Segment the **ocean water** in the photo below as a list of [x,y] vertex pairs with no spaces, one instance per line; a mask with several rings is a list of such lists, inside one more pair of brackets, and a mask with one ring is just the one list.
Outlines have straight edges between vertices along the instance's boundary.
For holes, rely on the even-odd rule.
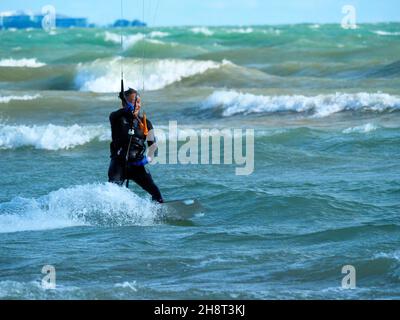
[[[40,30],[0,31],[0,299],[400,299],[400,59],[400,23],[358,25],[357,30],[344,30],[338,25],[292,25],[243,27],[126,29],[123,50],[119,45],[119,30],[93,29],[56,30],[50,34]],[[255,166],[253,175],[235,176],[235,165],[153,165],[149,169],[166,199],[199,199],[204,209],[190,221],[168,222],[160,218],[161,207],[152,203],[144,193],[132,184],[131,191],[107,183],[110,134],[108,115],[119,107],[118,96],[121,57],[123,57],[127,85],[143,89],[144,108],[156,128],[167,129],[170,121],[177,121],[179,129],[255,129]],[[350,264],[356,268],[356,289],[342,289],[342,267]],[[56,268],[56,290],[45,290],[41,284],[45,264]]]

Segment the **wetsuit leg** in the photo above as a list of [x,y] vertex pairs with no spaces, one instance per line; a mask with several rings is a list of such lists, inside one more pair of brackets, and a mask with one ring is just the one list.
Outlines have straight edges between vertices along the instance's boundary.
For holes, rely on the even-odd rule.
[[117,159],[112,159],[110,163],[108,174],[109,180],[110,183],[114,183],[119,185],[122,186],[124,182],[125,178],[125,162]]
[[141,167],[131,167],[129,171],[129,178],[139,185],[139,186],[147,192],[152,196],[152,200],[157,202],[162,203],[164,202],[160,191],[156,184],[154,182],[150,173],[144,166],[139,166]]

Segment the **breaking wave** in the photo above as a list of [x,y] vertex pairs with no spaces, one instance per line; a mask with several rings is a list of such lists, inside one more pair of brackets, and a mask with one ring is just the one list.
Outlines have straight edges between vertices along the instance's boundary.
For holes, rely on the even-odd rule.
[[[127,59],[124,61],[125,69],[125,73],[127,86],[138,88],[142,88],[144,82],[146,85],[146,90],[158,90],[189,77],[202,74],[211,69],[217,69],[229,63],[227,60],[220,63],[212,61],[183,60],[173,59],[167,59],[149,60],[145,61],[144,74],[144,79],[142,78],[143,68],[141,59]],[[102,92],[118,92],[120,89],[120,83],[115,79],[119,79],[121,70],[120,63],[120,58],[112,59],[101,59],[88,64],[80,64],[78,67],[78,74],[76,78],[76,83],[81,91]]]
[[135,225],[150,226],[156,223],[160,213],[161,207],[147,199],[142,199],[127,189],[108,183],[103,184],[92,184],[82,185],[50,192],[49,194],[36,199],[30,199],[17,197],[8,202],[0,203],[0,233],[56,229],[78,226],[102,226],[111,227]]
[[223,117],[227,117],[239,114],[268,113],[290,112],[303,113],[308,113],[315,117],[325,117],[339,112],[348,111],[372,111],[379,112],[400,110],[400,97],[382,93],[371,94],[365,93],[350,94],[340,93],[307,97],[302,95],[282,96],[265,96],[233,91],[215,91],[206,101],[204,107],[219,110],[221,111]]
[[58,150],[69,149],[86,144],[94,140],[103,141],[109,141],[111,135],[109,130],[102,126],[80,126],[76,124],[71,126],[59,126],[50,124],[41,126],[37,125],[32,126],[20,125],[12,125],[0,124],[0,149],[14,149],[24,147],[33,147],[37,149],[52,150]]

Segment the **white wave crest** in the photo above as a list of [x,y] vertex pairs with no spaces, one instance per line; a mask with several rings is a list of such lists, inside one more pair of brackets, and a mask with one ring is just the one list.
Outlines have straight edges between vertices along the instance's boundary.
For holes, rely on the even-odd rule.
[[12,101],[28,101],[37,99],[41,97],[41,95],[39,94],[36,94],[34,95],[13,96],[0,96],[0,103],[8,103]]
[[267,29],[269,30],[263,30],[262,32],[265,34],[270,34],[277,35],[277,36],[281,35],[283,31],[279,29],[271,28]]
[[[137,33],[139,34],[129,35],[123,35],[123,49],[125,50],[131,47],[136,44],[136,43],[145,39],[145,35],[141,33]],[[116,34],[108,31],[106,31],[104,35],[104,37],[105,41],[114,43],[119,44],[121,43],[121,35]]]
[[0,67],[19,67],[34,68],[38,68],[42,67],[46,65],[45,63],[38,62],[37,59],[15,59],[9,58],[11,59],[4,59],[0,60]]
[[147,226],[154,225],[159,219],[161,207],[147,199],[142,199],[127,189],[108,183],[103,184],[90,184],[57,190],[37,199],[15,198],[8,202],[0,203],[0,233],[5,233],[66,228],[76,226],[105,226],[109,227],[135,225]]
[[246,27],[248,28],[230,28],[224,29],[224,32],[228,34],[241,34],[246,35],[244,34],[259,33],[266,34],[279,35],[281,34],[281,30],[273,28],[263,29],[258,29],[260,28],[254,29],[250,27]]
[[135,292],[137,292],[138,291],[137,286],[138,288],[136,281],[131,282],[125,281],[127,282],[119,283],[115,284],[115,287],[118,288],[129,289]]
[[370,123],[367,123],[367,124],[360,126],[349,128],[344,130],[343,133],[347,134],[354,133],[368,133],[376,130],[379,128],[375,125]]
[[151,38],[161,38],[168,37],[170,34],[166,32],[158,31],[154,31],[149,34]]
[[0,124],[0,149],[13,149],[23,147],[33,147],[37,149],[52,150],[56,150],[69,149],[86,144],[96,139],[100,141],[107,141],[111,139],[110,131],[104,127],[100,126],[80,126],[76,124],[71,126],[59,126],[50,124],[41,126],[12,125]]
[[229,29],[225,32],[230,33],[245,34],[249,34],[254,32],[254,29],[249,27],[247,28],[239,28]]
[[264,96],[238,92],[234,91],[216,91],[205,101],[205,108],[222,109],[222,116],[227,117],[239,114],[265,113],[288,112],[309,113],[315,117],[325,117],[343,111],[359,111],[357,110],[382,112],[400,109],[400,97],[387,94],[379,93],[374,94],[366,93],[349,94],[341,93],[313,96],[309,97],[300,95],[284,96]]
[[382,252],[374,255],[374,259],[380,259],[380,258],[396,260],[399,262],[400,262],[400,251],[398,250],[395,251],[390,253],[386,252]]
[[[144,81],[146,90],[158,90],[189,77],[201,74],[211,69],[216,69],[230,63],[226,61],[219,63],[212,61],[182,60],[169,59],[159,60],[146,60],[144,70],[144,78],[142,77],[143,73],[142,59],[125,59],[124,63],[125,67],[126,86],[142,89]],[[120,78],[120,58],[114,59],[97,60],[89,64],[82,64],[78,66],[78,73],[76,78],[76,82],[81,91],[102,92],[100,93],[113,92],[118,92],[120,89],[120,83],[115,80]]]
[[400,32],[393,32],[383,31],[377,30],[379,31],[374,31],[375,34],[383,36],[400,36]]
[[195,34],[202,34],[206,36],[211,36],[215,33],[209,29],[205,27],[196,27],[189,30],[191,31],[191,32]]
[[152,44],[165,45],[166,43],[162,41],[155,39],[148,39],[147,42]]
[[[146,34],[141,33],[137,33],[132,35],[123,35],[123,49],[125,50],[132,47],[133,46],[137,43],[141,41],[158,41],[156,40],[152,40],[150,39],[157,38],[163,38],[168,36],[171,34],[164,32],[158,31],[154,31],[146,35]],[[121,35],[107,31],[106,31],[103,36],[106,42],[110,42],[121,45]],[[103,34],[98,34],[99,37]]]

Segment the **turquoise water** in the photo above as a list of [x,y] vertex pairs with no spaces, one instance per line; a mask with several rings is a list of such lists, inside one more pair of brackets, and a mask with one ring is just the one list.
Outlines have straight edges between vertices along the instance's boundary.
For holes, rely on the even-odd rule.
[[[129,29],[125,31],[125,48],[120,50],[118,30],[90,29],[57,30],[51,34],[33,30],[0,32],[0,269],[0,299],[398,299],[400,295],[399,233],[400,229],[400,112],[400,23],[361,25],[355,30],[344,30],[335,25],[305,25],[241,27]],[[167,222],[160,218],[164,209],[152,203],[142,191],[131,184],[131,191],[107,184],[110,136],[108,114],[118,108],[116,93],[119,89],[120,57],[123,57],[127,84],[143,90],[144,107],[155,127],[166,130],[170,121],[177,121],[180,130],[210,128],[232,128],[255,129],[255,170],[250,176],[235,176],[236,165],[154,165],[149,168],[166,199],[198,198],[205,209],[189,221]],[[53,265],[56,269],[57,290],[44,290],[41,285],[43,265]],[[357,289],[341,289],[344,265],[353,265],[357,272]]]

